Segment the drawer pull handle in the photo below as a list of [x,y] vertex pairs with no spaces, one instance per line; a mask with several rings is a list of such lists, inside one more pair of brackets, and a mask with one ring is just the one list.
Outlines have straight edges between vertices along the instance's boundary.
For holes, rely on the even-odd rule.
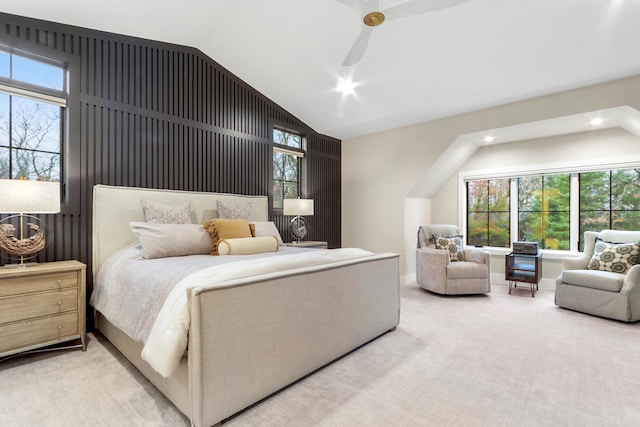
[[62,330],[62,326],[60,324],[57,328],[59,331]]
[[58,305],[62,305],[62,301],[60,299],[57,303]]
[[59,285],[62,284],[62,280],[60,279],[58,279],[57,282]]

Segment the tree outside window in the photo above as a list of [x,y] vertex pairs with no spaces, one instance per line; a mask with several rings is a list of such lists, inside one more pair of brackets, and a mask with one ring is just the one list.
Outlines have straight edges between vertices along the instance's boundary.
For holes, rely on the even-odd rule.
[[304,154],[302,147],[302,136],[279,129],[273,129],[273,140],[274,144],[273,153],[273,207],[276,209],[283,209],[283,199],[297,198],[300,197],[300,164]]
[[570,246],[570,174],[560,174],[558,175],[533,176],[517,178],[518,188],[518,240],[538,242],[541,248],[561,250],[569,250]]
[[33,180],[61,181],[62,127],[66,98],[64,78],[65,71],[63,67],[0,50],[0,178],[7,179],[23,178]]
[[0,179],[15,179],[22,178],[30,180],[60,181],[60,126],[61,108],[55,105],[0,93]]
[[509,179],[492,179],[472,181],[467,183],[467,197],[468,215],[467,228],[468,243],[474,245],[500,247],[510,247],[510,229],[509,225],[510,217],[510,202]]
[[[500,179],[494,178],[466,181],[467,197],[467,242],[471,244],[498,247],[509,247],[508,229],[517,228],[517,236],[513,240],[537,241],[541,248],[555,250],[583,250],[584,231],[619,230],[640,230],[640,168],[630,168],[583,172],[575,171],[561,174],[524,176]],[[511,184],[512,197],[517,198],[517,206],[510,212],[509,189]],[[580,221],[572,227],[578,236],[571,236],[571,220]],[[578,194],[571,198],[571,188],[578,189]],[[571,210],[577,213],[572,217]]]
[[605,229],[624,230],[640,230],[640,168],[579,173],[580,191],[580,248],[583,248],[584,231],[600,231]]

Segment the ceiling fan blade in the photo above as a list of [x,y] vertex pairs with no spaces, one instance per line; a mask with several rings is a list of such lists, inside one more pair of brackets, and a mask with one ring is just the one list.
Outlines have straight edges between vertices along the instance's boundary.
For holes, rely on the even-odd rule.
[[361,0],[336,0],[336,1],[349,7],[356,11],[359,15],[362,13],[363,3]]
[[362,57],[367,47],[369,40],[373,28],[362,24],[362,29],[358,37],[355,41],[349,52],[345,58],[342,65],[346,67],[356,64]]
[[336,0],[336,1],[349,7],[353,9],[357,13],[359,17],[362,17],[368,13],[379,10],[379,0]]
[[385,18],[387,21],[404,17],[427,13],[455,6],[470,1],[470,0],[412,0],[390,8],[383,11]]

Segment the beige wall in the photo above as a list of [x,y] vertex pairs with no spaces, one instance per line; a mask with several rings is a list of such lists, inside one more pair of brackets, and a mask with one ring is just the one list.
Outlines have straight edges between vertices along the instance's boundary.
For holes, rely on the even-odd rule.
[[590,160],[601,158],[602,152],[597,146],[607,137],[606,152],[610,153],[609,137],[615,137],[617,150],[639,153],[637,139],[620,130],[602,131],[510,143],[481,148],[450,171],[445,183],[432,194],[420,195],[420,188],[428,188],[424,175],[459,135],[627,105],[640,111],[640,75],[629,78],[486,109],[389,131],[342,141],[342,246],[355,246],[378,252],[387,251],[399,253],[403,256],[403,274],[409,275],[415,272],[413,231],[422,223],[458,223],[456,174],[461,170],[476,170],[506,162],[527,164],[552,163],[557,159],[580,158]]

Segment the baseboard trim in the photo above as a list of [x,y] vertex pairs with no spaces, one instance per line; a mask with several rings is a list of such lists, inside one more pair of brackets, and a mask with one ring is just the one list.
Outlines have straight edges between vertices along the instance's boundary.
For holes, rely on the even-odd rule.
[[[541,278],[537,288],[539,289],[555,291],[555,279],[545,278]],[[504,273],[491,273],[491,283],[494,284],[508,285],[508,282],[504,278]],[[416,283],[416,273],[412,273],[401,276],[401,285],[405,286],[407,285]]]

